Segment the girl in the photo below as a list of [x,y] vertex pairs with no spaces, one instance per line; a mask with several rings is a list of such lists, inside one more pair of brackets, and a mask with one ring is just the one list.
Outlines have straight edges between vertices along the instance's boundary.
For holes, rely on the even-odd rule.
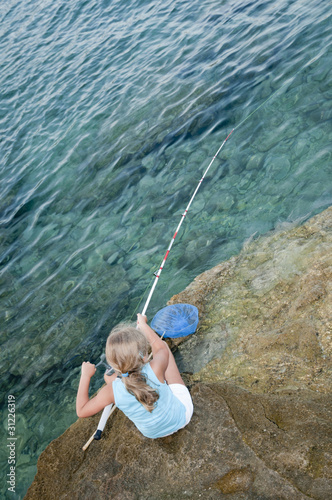
[[[146,316],[137,314],[137,329],[130,326],[120,325],[112,330],[107,340],[106,347],[106,361],[117,371],[112,376],[104,376],[107,385],[102,388],[95,397],[89,400],[88,392],[90,381],[96,370],[95,365],[88,362],[83,362],[80,382],[77,395],[76,408],[78,417],[87,417],[95,414],[111,403],[115,403],[133,422],[143,435],[150,438],[157,438],[170,435],[188,424],[193,414],[193,406],[190,394],[182,379],[174,358],[166,343],[148,326]],[[148,362],[148,348],[150,344],[153,356],[152,362]]]

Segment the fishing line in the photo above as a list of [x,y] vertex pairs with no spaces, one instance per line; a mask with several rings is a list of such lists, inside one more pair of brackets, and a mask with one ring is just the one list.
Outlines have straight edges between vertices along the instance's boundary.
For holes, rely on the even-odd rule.
[[[132,321],[141,303],[142,302],[145,295],[153,280],[153,278],[151,277],[142,295],[141,296],[139,301],[136,307],[133,312],[132,317],[131,315],[131,319]],[[150,272],[152,272],[153,268],[151,268]]]
[[[290,84],[287,79],[281,86],[277,89],[264,101],[256,108],[245,118],[237,125],[234,127],[233,132],[237,129],[244,123],[252,116],[263,106],[285,87]],[[302,67],[292,76],[292,80],[294,80],[297,75],[301,72],[302,72],[304,68],[308,66],[315,61],[318,57],[318,55],[314,57],[307,63]]]

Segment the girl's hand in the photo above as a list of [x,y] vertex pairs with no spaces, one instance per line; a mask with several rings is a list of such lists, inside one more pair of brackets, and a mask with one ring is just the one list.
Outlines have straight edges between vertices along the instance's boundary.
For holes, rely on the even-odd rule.
[[89,362],[83,362],[82,365],[81,370],[81,374],[82,376],[86,376],[90,378],[95,374],[96,370],[96,369],[95,365]]
[[147,324],[147,318],[144,314],[144,317],[142,314],[138,313],[137,316],[137,325],[138,329],[141,329],[142,326],[144,326],[144,324]]

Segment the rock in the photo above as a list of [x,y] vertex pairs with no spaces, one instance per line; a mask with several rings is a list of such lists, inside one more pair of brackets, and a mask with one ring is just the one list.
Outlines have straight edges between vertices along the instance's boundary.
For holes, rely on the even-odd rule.
[[331,362],[332,348],[330,319],[332,315],[331,285],[332,279],[332,207],[298,227],[284,228],[247,243],[240,254],[200,275],[181,293],[173,297],[170,303],[190,302],[198,307],[200,316],[199,330],[189,338],[176,339],[171,344],[186,382],[190,387],[194,405],[194,415],[189,425],[172,436],[155,440],[145,439],[121,412],[117,411],[112,415],[99,442],[93,441],[85,453],[81,448],[96,428],[100,415],[76,421],[66,432],[47,447],[38,460],[38,472],[24,499],[71,499],[154,500],[193,499],[298,500],[307,499],[326,500],[332,497],[332,433]]
[[111,255],[107,260],[107,263],[110,265],[114,264],[117,260],[118,259],[120,254],[119,252],[116,252],[112,254]]
[[263,160],[263,155],[257,153],[251,156],[250,156],[246,164],[246,170],[250,170],[248,171],[255,170],[259,170],[260,166],[261,167]]
[[[332,279],[332,207],[301,226],[269,234],[252,242],[237,256],[200,275],[181,293],[173,297],[171,302],[186,302],[196,305],[200,312],[200,323],[195,348],[204,353],[211,329],[219,328],[221,341],[219,347],[216,342],[212,353],[210,349],[207,366],[194,374],[194,380],[216,382],[230,380],[246,389],[261,393],[281,390],[290,386],[330,393],[332,343],[330,319],[332,315],[331,283]],[[191,354],[186,352],[185,343],[179,347],[184,364]],[[224,341],[224,331],[227,331],[227,346]]]
[[223,493],[234,493],[247,491],[251,486],[253,482],[253,476],[249,468],[245,468],[241,469],[234,469],[229,472],[213,485]]
[[[80,448],[96,428],[98,417],[76,422],[59,438],[51,443],[38,460],[38,473],[26,496],[26,500],[39,498],[58,499],[72,498],[77,499],[170,499],[201,498],[292,499],[296,500],[310,498],[316,490],[316,498],[326,498],[328,480],[323,485],[315,482],[322,470],[328,475],[328,450],[332,441],[327,435],[330,406],[323,402],[321,395],[308,395],[307,403],[300,403],[298,394],[279,396],[257,396],[229,384],[207,384],[197,383],[191,388],[195,409],[192,422],[184,429],[172,436],[156,440],[150,440],[141,436],[132,423],[119,412],[110,420],[101,441],[92,443],[85,453]],[[228,497],[232,494],[245,496]]]

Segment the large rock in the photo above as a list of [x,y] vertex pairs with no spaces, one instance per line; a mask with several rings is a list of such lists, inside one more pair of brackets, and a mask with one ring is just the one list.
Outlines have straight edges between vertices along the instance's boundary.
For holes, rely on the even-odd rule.
[[101,441],[92,443],[85,453],[80,448],[96,426],[97,418],[75,423],[59,438],[51,443],[41,456],[38,463],[38,473],[25,498],[30,499],[135,499],[178,499],[197,498],[292,499],[316,498],[326,500],[331,492],[331,484],[327,479],[331,465],[327,459],[331,450],[331,433],[329,429],[332,408],[322,395],[293,393],[282,396],[256,395],[229,384],[207,384],[197,383],[192,388],[195,411],[192,421],[186,428],[167,438],[152,440],[143,437],[119,411],[108,426]]
[[273,233],[248,244],[239,255],[198,276],[183,292],[172,298],[172,302],[188,302],[196,305],[200,311],[200,324],[198,333],[179,347],[183,360],[181,370],[190,371],[190,367],[195,366],[194,380],[214,382],[221,381],[230,381],[255,393],[276,392],[303,389],[327,393],[331,392],[332,372],[331,356],[332,347],[332,207],[301,226]]
[[299,227],[284,229],[249,243],[239,255],[201,275],[179,295],[173,297],[172,302],[191,302],[200,309],[200,326],[196,334],[176,345],[179,364],[191,389],[195,410],[191,423],[173,436],[156,440],[144,439],[129,420],[118,411],[110,417],[101,441],[92,443],[85,453],[81,448],[96,427],[99,416],[77,421],[61,436],[50,444],[39,458],[37,475],[25,499],[111,499],[115,500],[212,499],[309,499],[326,500],[332,497],[331,360],[331,330],[332,208]]

